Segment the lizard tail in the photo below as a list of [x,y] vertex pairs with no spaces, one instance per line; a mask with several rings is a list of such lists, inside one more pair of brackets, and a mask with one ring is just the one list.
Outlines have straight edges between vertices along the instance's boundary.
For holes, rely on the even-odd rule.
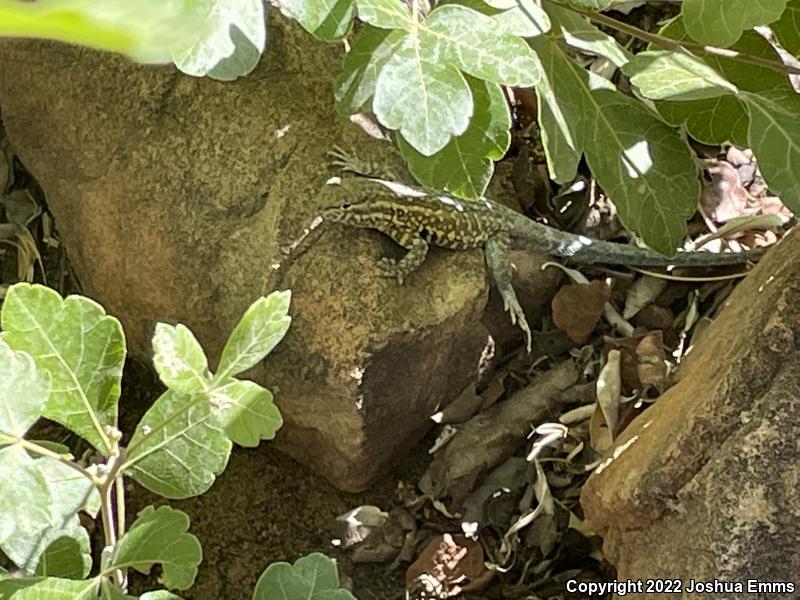
[[557,230],[519,215],[513,218],[512,238],[515,246],[527,249],[543,251],[551,255],[570,259],[576,262],[590,264],[597,263],[652,267],[706,267],[743,264],[755,261],[764,253],[764,249],[738,253],[718,253],[701,251],[693,252],[678,252],[674,257],[667,257],[651,250],[630,245],[597,240]]

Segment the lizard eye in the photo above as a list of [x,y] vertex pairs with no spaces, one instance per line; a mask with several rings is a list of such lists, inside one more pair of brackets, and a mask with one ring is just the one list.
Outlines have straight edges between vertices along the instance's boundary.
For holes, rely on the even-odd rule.
[[344,203],[340,205],[340,209],[347,210],[347,209],[351,208],[351,204],[349,203]]

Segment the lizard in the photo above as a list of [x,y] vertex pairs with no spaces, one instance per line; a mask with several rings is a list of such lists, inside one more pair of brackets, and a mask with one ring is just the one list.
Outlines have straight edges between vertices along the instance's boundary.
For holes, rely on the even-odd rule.
[[512,284],[512,265],[509,255],[511,248],[538,251],[586,264],[599,263],[646,267],[704,267],[747,263],[760,255],[756,252],[716,253],[699,251],[681,252],[670,258],[651,250],[626,244],[602,241],[559,230],[535,221],[499,203],[483,197],[477,200],[462,200],[448,194],[424,189],[376,176],[372,166],[338,150],[331,153],[336,159],[333,164],[354,175],[330,184],[332,193],[327,194],[328,201],[319,216],[324,221],[377,230],[388,236],[408,251],[400,260],[382,257],[377,263],[384,276],[393,278],[400,284],[423,263],[431,245],[454,250],[483,249],[486,263],[512,322],[521,328],[530,353],[532,334]]

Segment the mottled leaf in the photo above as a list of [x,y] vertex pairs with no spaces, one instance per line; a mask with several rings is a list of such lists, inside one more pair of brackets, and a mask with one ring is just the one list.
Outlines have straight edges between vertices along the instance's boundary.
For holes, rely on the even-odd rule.
[[350,31],[355,13],[355,0],[282,0],[280,4],[281,9],[300,23],[303,28],[317,38],[324,41],[335,41],[342,38]]
[[153,364],[162,382],[170,389],[177,392],[190,393],[198,393],[203,391],[208,387],[210,380],[207,359],[201,346],[190,330],[182,324],[175,326],[157,322],[152,341],[154,353]]
[[214,423],[212,406],[205,394],[192,395],[182,394],[168,390],[151,406],[138,425],[129,445],[127,466],[129,474],[144,487],[165,497],[176,499],[199,495],[208,489],[227,464],[232,445],[223,431]]
[[195,11],[203,16],[207,30],[189,45],[171,50],[175,65],[183,72],[195,76],[209,75],[217,79],[232,80],[251,72],[256,65],[266,45],[266,27],[263,1],[259,0],[195,0],[192,4]]
[[409,7],[406,3],[395,0],[356,0],[358,15],[362,21],[376,27],[388,29],[395,29],[410,30],[413,24],[411,13]]
[[748,133],[750,145],[758,161],[759,168],[770,187],[782,200],[789,209],[795,212],[800,211],[800,96],[792,90],[776,89],[764,91],[758,94],[742,93],[749,115],[750,124]]
[[250,368],[262,360],[277,345],[287,332],[292,319],[288,315],[291,293],[286,291],[272,293],[266,297],[261,297],[250,306],[235,327],[223,350],[215,380],[223,379],[240,373]]
[[373,109],[379,121],[388,128],[400,131],[403,137],[423,155],[430,156],[445,147],[452,136],[462,134],[466,129],[473,111],[473,102],[469,88],[463,76],[458,69],[442,61],[432,50],[432,45],[424,42],[424,38],[407,35],[383,68],[377,78],[373,105]]
[[376,81],[381,70],[406,36],[402,31],[381,29],[366,25],[359,32],[351,49],[344,58],[343,69],[337,80],[336,99],[337,110],[342,114],[347,115],[371,109],[370,101],[375,91]]
[[216,421],[231,441],[241,446],[255,447],[263,440],[273,439],[277,430],[281,427],[283,421],[279,411],[273,402],[272,395],[270,391],[252,382],[230,379],[225,383],[220,384],[213,389],[214,403],[220,407],[215,416]]
[[59,422],[88,440],[102,453],[108,453],[108,441],[104,427],[116,425],[121,376],[125,355],[124,337],[119,320],[106,314],[100,305],[85,297],[71,296],[63,299],[52,289],[40,285],[18,284],[9,289],[2,308],[3,339],[15,350],[22,350],[31,355],[39,368],[49,372],[52,385],[44,416]]
[[335,562],[321,553],[315,553],[300,558],[292,565],[285,562],[270,563],[257,582],[252,600],[282,600],[300,598],[307,600],[355,600],[354,596],[348,591],[339,587],[339,579]]
[[657,100],[683,101],[715,98],[724,95],[736,94],[737,88],[700,59],[683,52],[653,50],[639,53],[622,68],[623,72],[631,78],[631,83],[635,85],[645,97]]
[[168,587],[178,589],[188,589],[193,584],[197,574],[198,566],[202,559],[202,550],[197,537],[188,533],[189,525],[189,517],[182,511],[166,506],[155,507],[149,506],[140,512],[137,518],[120,540],[111,559],[109,568],[127,569],[132,568],[147,575],[154,564],[161,564],[162,572],[159,582]]
[[800,58],[800,0],[789,0],[786,8],[779,20],[771,24],[771,28],[780,43],[785,49],[796,57]]
[[509,130],[511,123],[507,102],[499,86],[469,77],[467,81],[470,87],[475,105],[475,113],[467,129],[462,135],[452,138],[445,148],[430,157],[423,156],[401,137],[398,140],[398,147],[411,172],[420,183],[432,189],[445,189],[461,197],[474,199],[482,196],[493,172],[493,161],[503,157],[510,142]]
[[38,369],[32,358],[24,352],[15,352],[0,336],[0,435],[12,438],[23,438],[29,427],[36,422],[43,413],[50,389],[50,378],[47,371]]
[[738,40],[742,32],[757,25],[763,25],[771,23],[780,17],[786,6],[787,0],[684,0],[682,7],[682,14],[689,34],[695,41],[706,44],[725,47],[732,45]]

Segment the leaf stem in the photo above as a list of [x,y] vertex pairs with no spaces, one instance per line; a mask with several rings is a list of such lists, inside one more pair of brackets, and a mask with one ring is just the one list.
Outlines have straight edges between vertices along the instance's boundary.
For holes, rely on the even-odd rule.
[[735,59],[741,62],[767,68],[789,74],[800,75],[800,67],[792,66],[757,56],[739,52],[734,50],[692,42],[674,40],[654,33],[648,32],[635,26],[622,22],[594,11],[579,9],[560,2],[554,1],[555,4],[584,16],[591,20],[616,30],[667,49],[675,51],[685,51],[689,50],[711,54],[722,57]]
[[93,485],[99,487],[102,482],[100,478],[82,466],[72,460],[65,455],[58,453],[23,438],[16,438],[13,442],[19,444],[27,450],[33,453],[56,460],[77,471],[92,482]]

